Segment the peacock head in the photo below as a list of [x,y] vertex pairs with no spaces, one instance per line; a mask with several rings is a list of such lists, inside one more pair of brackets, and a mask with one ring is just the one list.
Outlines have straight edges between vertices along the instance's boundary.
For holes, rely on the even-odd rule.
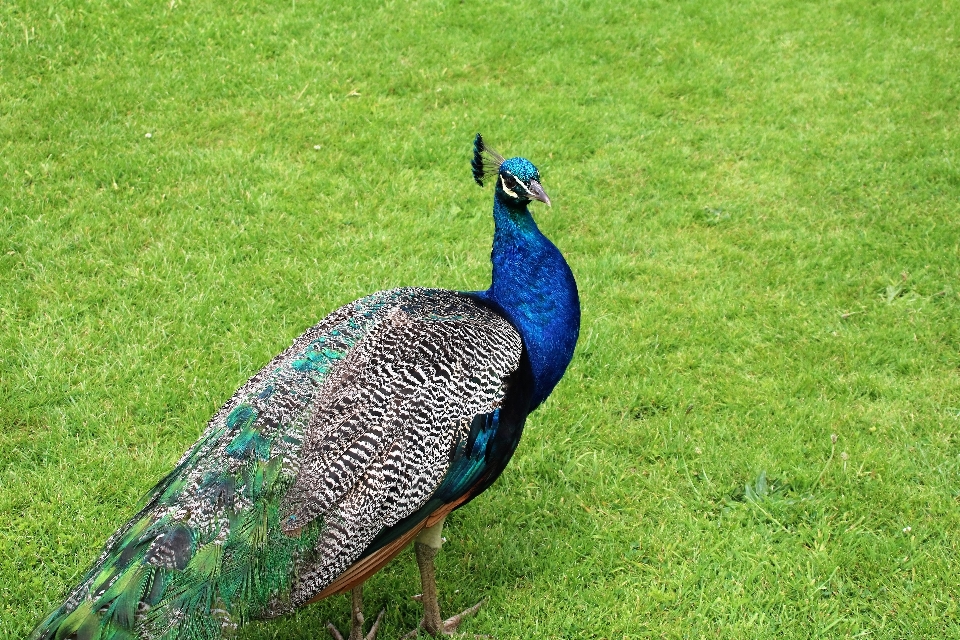
[[473,176],[478,185],[483,186],[485,178],[496,176],[496,195],[511,205],[523,206],[535,199],[550,206],[551,202],[540,183],[540,174],[536,167],[527,159],[520,157],[505,159],[483,141],[482,136],[478,132],[474,142],[474,154],[472,162]]

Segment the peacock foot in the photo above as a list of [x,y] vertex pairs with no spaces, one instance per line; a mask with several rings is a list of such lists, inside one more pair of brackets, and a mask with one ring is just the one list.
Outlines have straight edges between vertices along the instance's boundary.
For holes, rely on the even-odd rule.
[[[362,585],[359,585],[352,590],[351,607],[351,630],[347,640],[376,640],[376,636],[383,618],[385,614],[385,610],[381,610],[366,636],[363,632],[364,618],[362,611]],[[326,627],[329,632],[335,640],[345,640],[337,627],[328,621]]]
[[[385,614],[385,610],[381,610],[374,623],[366,635],[362,635],[362,630],[363,618],[362,613],[359,617],[359,625],[353,625],[347,640],[376,640],[376,636],[383,617]],[[335,640],[344,640],[344,636],[340,632],[337,627],[328,621],[326,625],[327,630]]]
[[[401,640],[407,640],[415,638],[419,636],[421,630],[434,637],[451,636],[457,635],[457,631],[461,623],[466,619],[476,614],[480,608],[486,601],[486,598],[473,606],[456,615],[449,618],[435,625],[428,624],[426,616],[422,619],[417,627],[410,632],[403,636]],[[491,636],[481,635],[474,635],[475,638],[491,638]],[[414,596],[414,599],[422,599],[418,596]]]

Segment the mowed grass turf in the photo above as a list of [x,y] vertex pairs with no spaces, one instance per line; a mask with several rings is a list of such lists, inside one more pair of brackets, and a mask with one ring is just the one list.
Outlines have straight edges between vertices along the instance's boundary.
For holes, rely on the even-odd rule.
[[[665,638],[959,637],[960,350],[960,1],[536,2],[88,1],[10,0],[0,8],[0,637],[21,638],[61,598],[233,390],[329,310],[371,291],[407,284],[476,289],[488,286],[492,192],[472,185],[468,163],[472,136],[479,130],[506,155],[525,155],[538,165],[554,208],[535,207],[535,217],[568,258],[580,284],[584,323],[575,360],[553,396],[530,420],[517,454],[498,484],[450,520],[438,566],[441,606],[448,615],[489,597],[466,631],[506,638]],[[386,607],[382,639],[396,638],[419,620],[418,575],[409,550],[366,584],[367,618]],[[326,619],[348,626],[349,602],[338,596],[285,619],[246,627],[242,640],[323,638]]]

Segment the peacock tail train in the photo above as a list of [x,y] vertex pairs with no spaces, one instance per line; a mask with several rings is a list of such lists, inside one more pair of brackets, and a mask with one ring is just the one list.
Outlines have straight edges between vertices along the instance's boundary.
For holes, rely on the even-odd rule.
[[[337,520],[353,517],[349,505],[320,514],[289,533],[296,500],[295,481],[308,457],[302,449],[310,424],[322,421],[316,414],[330,408],[321,397],[326,379],[368,338],[382,326],[395,325],[397,316],[427,310],[433,320],[462,320],[484,314],[465,296],[442,290],[403,288],[373,294],[336,310],[305,333],[241,387],[215,415],[196,444],[181,459],[173,471],[148,493],[139,512],[107,541],[104,550],[74,591],[32,634],[32,640],[134,640],[211,640],[250,620],[273,617],[305,604],[358,558],[391,541],[405,525],[416,524],[446,498],[457,498],[487,467],[484,446],[498,419],[499,410],[483,414],[445,435],[450,442],[439,448],[447,459],[425,456],[419,472],[426,477],[417,496],[395,496],[389,508],[375,517],[366,535],[345,535]],[[423,455],[424,444],[400,443],[411,455]],[[343,464],[333,475],[341,482],[352,469]],[[376,484],[376,471],[365,468],[369,483]],[[513,332],[502,320],[499,330]],[[519,357],[519,339],[512,354]],[[413,380],[420,388],[425,379]]]

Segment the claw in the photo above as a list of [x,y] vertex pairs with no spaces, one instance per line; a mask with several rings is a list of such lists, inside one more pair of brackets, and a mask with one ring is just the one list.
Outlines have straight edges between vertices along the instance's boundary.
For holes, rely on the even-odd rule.
[[331,635],[335,640],[344,640],[343,636],[339,631],[336,626],[335,626],[329,621],[326,622],[326,628]]
[[385,609],[382,609],[379,613],[376,619],[367,635],[365,636],[364,640],[375,640],[380,625],[383,618],[385,614]]
[[327,620],[327,629],[333,637],[333,640],[343,640],[343,636],[340,634],[340,630],[333,626],[333,623]]
[[[482,605],[486,603],[488,599],[484,598],[480,602],[456,615],[453,616],[442,622],[442,626],[437,632],[436,636],[452,636],[457,634],[457,629],[463,621],[477,613]],[[425,629],[425,619],[421,619],[419,625],[414,629],[402,637],[401,640],[410,640],[419,636],[420,631]],[[491,636],[481,635],[475,635],[474,638],[491,638]]]
[[485,598],[473,606],[456,615],[449,618],[443,622],[443,631],[451,634],[455,632],[464,619],[468,618],[476,614],[487,599]]

